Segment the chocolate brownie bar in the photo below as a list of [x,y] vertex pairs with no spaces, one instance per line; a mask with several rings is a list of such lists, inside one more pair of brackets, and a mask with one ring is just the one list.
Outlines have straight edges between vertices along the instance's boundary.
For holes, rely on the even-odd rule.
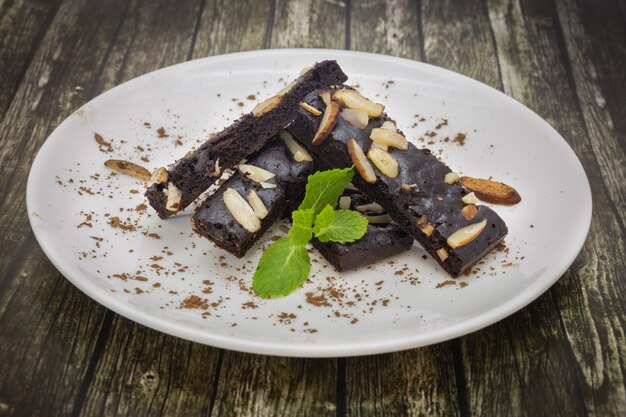
[[[314,163],[305,150],[299,147],[288,146],[279,138],[272,139],[264,148],[243,165],[212,195],[203,202],[191,219],[192,227],[197,233],[212,241],[219,247],[241,258],[256,241],[283,212],[286,206],[293,206],[299,203],[304,193],[308,175],[314,171]],[[263,174],[267,177],[273,174],[272,178],[267,179],[250,167],[259,168],[270,174]],[[254,192],[259,200],[250,195]]]
[[178,161],[168,170],[160,168],[153,175],[153,183],[145,192],[150,204],[163,220],[185,208],[219,179],[224,169],[231,168],[243,159],[260,150],[269,139],[292,121],[295,116],[300,103],[306,94],[315,89],[343,83],[348,78],[335,61],[324,61],[314,65],[279,93],[256,106],[252,112],[243,116],[212,139],[206,142],[197,149]]
[[[345,94],[351,87],[339,87],[329,90],[318,90],[307,95],[305,102],[319,111],[323,111],[325,116],[317,116],[302,108],[287,130],[310,151],[314,157],[334,167],[341,168],[355,165],[359,173],[353,179],[353,184],[369,198],[382,206],[399,226],[422,245],[451,276],[458,276],[474,264],[500,243],[507,233],[507,228],[503,220],[492,210],[485,206],[477,206],[468,193],[455,181],[459,178],[427,149],[419,149],[405,139],[402,132],[397,131],[393,122],[383,111],[383,107],[363,98],[358,92]],[[372,135],[377,138],[376,143],[371,139]]]
[[340,208],[360,211],[367,216],[369,221],[366,233],[362,238],[352,243],[342,244],[335,242],[321,242],[314,238],[311,243],[324,257],[330,263],[340,272],[354,269],[368,265],[378,261],[403,252],[410,249],[413,244],[413,239],[406,234],[400,227],[390,221],[389,217],[377,204],[373,204],[364,196],[360,193],[347,190],[345,194],[340,199]]

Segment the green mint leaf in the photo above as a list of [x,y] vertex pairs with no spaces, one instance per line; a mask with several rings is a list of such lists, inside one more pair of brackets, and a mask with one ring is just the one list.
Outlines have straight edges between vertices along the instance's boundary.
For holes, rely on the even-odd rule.
[[351,167],[343,169],[336,169],[318,172],[308,177],[308,181],[306,187],[306,195],[299,208],[300,209],[313,209],[315,214],[319,213],[322,209],[328,205],[335,207],[339,198],[342,194],[354,175],[354,169]]
[[260,298],[269,298],[285,296],[289,294],[301,286],[307,278],[311,267],[308,253],[303,245],[295,245],[289,237],[283,237],[272,244],[266,249],[261,258],[258,266],[253,278],[253,290]]
[[328,204],[316,218],[313,230],[317,239],[323,242],[333,241],[344,244],[353,242],[361,238],[367,230],[368,220],[358,212],[349,210],[334,210]]
[[293,244],[298,245],[305,245],[312,239],[312,228],[315,214],[313,209],[307,209],[305,210],[297,210],[292,213],[292,226],[289,232],[289,236]]

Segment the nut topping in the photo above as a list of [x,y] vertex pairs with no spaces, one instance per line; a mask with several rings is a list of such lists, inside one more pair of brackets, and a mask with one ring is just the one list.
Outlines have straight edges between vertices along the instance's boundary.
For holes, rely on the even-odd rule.
[[289,92],[297,83],[297,80],[294,80],[288,84],[280,90],[277,94],[277,96],[282,96]]
[[397,132],[397,128],[394,122],[387,120],[389,121],[385,121],[380,127],[380,128],[390,130],[396,132]]
[[167,197],[166,205],[166,209],[173,212],[177,212],[180,207],[180,202],[182,198],[182,193],[172,182],[168,182],[168,188],[163,192]]
[[331,132],[334,127],[336,123],[340,108],[338,104],[331,101],[326,107],[325,111],[319,126],[312,141],[312,145],[318,145],[322,143]]
[[440,248],[436,250],[436,252],[442,262],[444,262],[448,257],[448,253],[445,248]]
[[374,128],[371,132],[370,139],[376,143],[392,147],[399,149],[404,150],[408,149],[408,143],[405,137],[399,133],[388,129],[380,128]]
[[483,201],[495,204],[511,205],[519,203],[521,201],[521,197],[517,191],[512,187],[503,183],[490,180],[464,176],[460,178],[460,183],[466,190],[474,192],[477,198]]
[[474,192],[471,192],[462,197],[462,201],[466,204],[474,204],[478,203],[478,200]]
[[383,112],[385,107],[381,104],[375,103],[363,96],[357,90],[342,89],[334,92],[332,96],[333,100],[339,101],[342,105],[348,108],[365,110],[370,117],[379,117]]
[[305,102],[300,102],[299,105],[301,108],[316,116],[318,116],[322,114],[322,112],[316,108]]
[[328,91],[324,91],[319,94],[320,99],[321,97],[326,106],[330,103],[331,99],[331,96],[329,92]]
[[241,164],[238,167],[241,172],[249,179],[258,183],[264,182],[269,180],[275,177],[275,174],[253,165]]
[[347,196],[343,196],[339,198],[339,208],[343,210],[348,210],[350,209],[351,201],[351,197]]
[[167,182],[168,180],[168,171],[163,167],[159,167],[161,168],[158,168],[152,173],[150,177],[150,181],[157,184],[163,184]]
[[254,190],[250,190],[249,194],[247,199],[255,214],[259,219],[263,219],[268,215],[268,211],[265,205],[258,195]]
[[484,219],[483,221],[469,225],[458,230],[448,237],[447,242],[449,246],[453,248],[457,248],[465,245],[469,243],[475,239],[485,228],[487,223],[487,219]]
[[145,181],[149,181],[151,176],[149,171],[145,168],[134,163],[126,161],[121,160],[109,159],[104,164],[108,167],[120,173],[140,179]]
[[283,98],[280,94],[275,96],[271,97],[262,102],[258,103],[252,110],[252,114],[256,117],[260,116],[276,108],[282,101]]
[[284,142],[292,154],[296,162],[313,161],[313,159],[309,153],[297,142],[289,132],[283,129],[284,130],[279,131],[279,136]]
[[352,109],[346,108],[341,111],[340,115],[343,119],[347,121],[357,128],[359,129],[363,129],[368,126],[369,121],[369,117],[366,111],[361,109]]
[[221,171],[219,163],[219,157],[216,161],[214,166],[214,170],[212,174],[210,174],[214,177],[217,177],[221,175]]
[[254,233],[260,230],[261,226],[260,221],[253,209],[239,193],[238,191],[232,188],[229,188],[223,192],[223,200],[226,207],[236,221],[245,229],[250,233]]
[[368,203],[370,204],[365,204],[356,206],[355,209],[360,212],[363,213],[374,212],[378,212],[383,211],[383,209],[379,204],[375,203]]
[[420,229],[426,236],[431,236],[435,229],[435,227],[431,224],[427,224],[424,226]]
[[377,179],[376,175],[372,167],[359,144],[358,144],[354,138],[350,138],[347,143],[348,152],[354,164],[356,169],[365,182],[370,183],[375,183]]
[[371,224],[381,224],[390,223],[392,222],[392,218],[387,214],[382,214],[384,215],[373,215],[375,216],[370,215],[366,215],[364,216],[368,221]]
[[413,183],[414,184],[408,184],[404,183],[401,185],[401,189],[404,191],[409,192],[417,189],[417,184]]
[[367,155],[368,157],[381,172],[386,176],[390,178],[397,178],[399,169],[397,160],[388,152],[378,148],[370,148]]
[[450,172],[445,175],[444,180],[445,183],[451,185],[456,183],[459,179],[460,178],[458,174],[453,172]]
[[273,183],[265,182],[260,182],[261,187],[264,189],[273,189],[277,188],[277,185]]
[[462,214],[466,220],[470,220],[473,219],[478,212],[477,206],[473,204],[468,204],[470,205],[465,205],[462,209]]

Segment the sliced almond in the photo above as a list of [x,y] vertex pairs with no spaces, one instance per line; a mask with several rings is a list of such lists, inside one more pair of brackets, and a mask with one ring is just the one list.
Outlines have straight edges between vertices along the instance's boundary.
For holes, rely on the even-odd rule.
[[365,215],[364,217],[367,219],[370,224],[383,224],[390,223],[392,222],[392,218],[387,214],[382,214],[384,215]]
[[347,143],[348,152],[358,172],[365,182],[370,183],[375,183],[377,179],[376,175],[372,167],[359,144],[358,144],[354,138],[350,138]]
[[145,168],[134,163],[128,161],[109,159],[104,164],[115,171],[120,173],[140,179],[145,181],[149,181],[151,177],[150,172]]
[[318,116],[322,114],[322,112],[316,108],[305,102],[300,102],[299,105],[301,108],[312,114],[316,116]]
[[369,118],[368,114],[365,110],[359,109],[352,109],[346,108],[341,111],[340,115],[343,119],[347,121],[357,128],[359,129],[363,129],[367,126],[369,122]]
[[471,192],[462,197],[462,201],[466,204],[474,204],[478,203],[478,200],[474,192]]
[[384,150],[384,151],[388,151],[389,147],[386,145],[381,144],[376,142],[372,142],[371,147],[372,147]]
[[331,95],[328,91],[324,91],[319,94],[320,99],[321,97],[326,106],[327,105],[330,103],[331,99]]
[[462,209],[462,214],[466,220],[470,220],[473,219],[478,212],[477,206],[473,204],[468,204],[470,205],[465,205]]
[[151,175],[150,178],[150,182],[158,184],[163,184],[167,182],[168,180],[168,171],[163,167],[159,167],[161,168],[157,168]]
[[460,178],[458,174],[453,172],[450,172],[445,175],[444,180],[445,183],[451,185],[456,183],[459,179]]
[[397,132],[397,128],[394,122],[387,120],[389,121],[385,121],[379,128],[391,130],[392,131]]
[[458,230],[448,237],[447,242],[449,246],[453,248],[457,248],[465,245],[469,243],[479,236],[485,228],[487,223],[487,219],[485,219],[480,222],[469,225]]
[[326,107],[325,111],[318,128],[312,141],[312,145],[318,145],[322,143],[331,132],[334,127],[336,123],[340,108],[338,104],[331,101]]
[[297,142],[289,132],[283,129],[284,130],[279,131],[279,136],[284,142],[292,154],[294,158],[297,162],[309,161],[313,161],[313,159],[309,153]]
[[368,157],[381,172],[386,176],[390,178],[396,178],[398,175],[399,169],[397,160],[388,152],[378,148],[370,148],[367,155]]
[[262,102],[258,103],[252,110],[252,114],[256,117],[260,116],[276,108],[282,101],[283,96],[279,95],[271,97]]
[[264,182],[269,180],[275,177],[275,174],[253,165],[244,164],[240,164],[238,167],[241,172],[248,178],[258,183]]
[[215,163],[214,170],[212,174],[213,177],[217,177],[221,175],[221,171],[219,163],[219,158],[218,158]]
[[260,182],[261,187],[264,189],[273,189],[277,188],[277,185],[273,183],[264,182]]
[[370,138],[374,142],[399,149],[404,150],[408,149],[408,143],[405,137],[399,133],[395,131],[383,128],[375,128],[371,130]]
[[238,191],[232,188],[229,188],[223,192],[223,200],[226,207],[236,221],[245,229],[251,233],[254,233],[260,230],[261,224],[259,219],[250,205],[239,193]]
[[368,99],[355,90],[342,89],[334,92],[332,96],[333,100],[339,101],[342,105],[348,108],[365,110],[370,117],[378,117],[383,113],[384,107],[382,104],[376,103]]
[[167,197],[166,206],[167,211],[177,212],[180,208],[180,203],[182,198],[182,194],[180,190],[171,182],[168,185],[167,190],[164,190],[164,193]]
[[414,184],[408,184],[404,183],[401,185],[401,189],[408,192],[413,191],[417,189],[417,184],[413,183]]
[[370,203],[368,204],[358,205],[354,208],[358,211],[362,213],[374,212],[378,212],[383,211],[383,209],[379,204],[375,203]]
[[339,208],[343,210],[349,210],[351,205],[351,197],[347,196],[343,196],[339,198]]
[[444,261],[448,258],[448,253],[445,248],[440,248],[436,250],[436,252],[439,257],[442,263]]
[[512,187],[506,184],[500,182],[484,179],[483,179],[464,176],[460,178],[460,184],[466,189],[475,193],[478,199],[487,202],[495,204],[511,205],[519,203],[521,201],[521,197],[517,191]]
[[289,92],[297,83],[297,80],[294,80],[281,89],[277,94],[278,96],[282,96]]
[[247,199],[255,214],[259,219],[263,219],[268,215],[268,211],[265,205],[258,195],[254,190],[250,190]]
[[426,236],[431,236],[435,229],[433,225],[429,224],[427,224],[420,229]]
[[303,68],[302,69],[299,74],[301,76],[305,74],[311,69],[314,67],[312,66],[307,66]]

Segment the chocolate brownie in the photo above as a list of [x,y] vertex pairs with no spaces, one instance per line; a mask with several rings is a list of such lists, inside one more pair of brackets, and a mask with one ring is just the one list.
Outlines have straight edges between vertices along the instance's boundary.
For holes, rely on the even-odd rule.
[[252,112],[243,116],[212,139],[206,142],[197,149],[176,162],[169,170],[161,169],[153,177],[153,183],[147,190],[146,195],[150,204],[157,212],[159,216],[164,219],[182,210],[190,204],[220,178],[224,169],[231,168],[245,158],[261,149],[265,143],[281,129],[288,125],[294,118],[300,103],[306,94],[315,89],[343,83],[348,78],[335,61],[324,61],[314,65],[279,93],[255,107]]
[[[500,243],[507,234],[507,228],[503,220],[490,208],[466,203],[462,200],[468,193],[457,183],[446,183],[446,175],[452,171],[426,149],[419,149],[409,142],[404,144],[404,150],[389,146],[387,150],[375,151],[387,158],[374,164],[372,158],[367,157],[365,164],[370,166],[370,176],[360,163],[356,165],[364,174],[354,176],[353,184],[369,198],[382,206],[399,226],[422,245],[451,276],[458,276],[474,264]],[[348,167],[355,164],[348,147],[361,150],[361,161],[374,142],[370,138],[373,128],[381,128],[386,121],[393,122],[382,110],[377,115],[366,118],[364,127],[357,127],[340,115],[336,119],[336,123],[328,136],[320,141],[317,133],[322,117],[302,109],[288,129],[315,157],[336,168]],[[326,111],[327,94],[324,100],[319,94],[327,90],[318,90],[307,95],[304,102],[321,111]],[[469,233],[471,240],[452,247],[450,242],[457,242],[461,229],[480,233]],[[341,86],[329,91],[334,94]],[[343,105],[356,105],[343,101]],[[388,173],[384,175],[380,168]],[[318,140],[313,144],[316,135]]]
[[[314,171],[314,163],[310,160],[303,160],[299,162],[294,159],[294,154],[280,138],[273,138],[265,147],[248,161],[246,165],[260,168],[275,175],[272,179],[260,183],[250,178],[239,169],[212,195],[203,202],[192,218],[192,228],[199,234],[214,242],[217,246],[229,252],[238,257],[244,256],[247,251],[283,212],[286,206],[293,206],[299,203],[304,193],[308,176]],[[263,218],[258,218],[259,226],[258,230],[251,231],[237,221],[225,201],[225,192],[230,189],[234,190],[250,204],[250,194],[253,190],[261,201],[267,213]]]

